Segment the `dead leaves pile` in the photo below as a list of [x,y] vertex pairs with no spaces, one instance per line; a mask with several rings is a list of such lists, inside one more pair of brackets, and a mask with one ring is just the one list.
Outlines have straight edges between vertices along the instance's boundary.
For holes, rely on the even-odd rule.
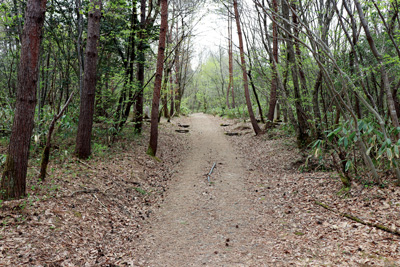
[[161,202],[174,166],[184,155],[184,148],[187,142],[185,135],[174,135],[173,126],[165,124],[160,126],[159,154],[160,162],[146,155],[148,136],[122,139],[117,141],[124,149],[112,148],[101,157],[95,157],[87,161],[81,161],[72,157],[59,164],[49,165],[50,175],[44,183],[29,182],[28,198],[2,203],[0,210],[0,266],[19,266],[23,265],[44,266],[132,266],[136,256],[136,248],[141,241],[141,229],[152,214],[152,209]]

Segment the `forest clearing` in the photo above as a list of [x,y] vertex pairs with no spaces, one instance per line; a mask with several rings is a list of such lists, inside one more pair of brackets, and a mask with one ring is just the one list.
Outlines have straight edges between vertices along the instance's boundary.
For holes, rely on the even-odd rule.
[[0,8],[0,266],[317,266],[400,266],[400,44],[400,2],[396,0],[133,0],[1,0]]

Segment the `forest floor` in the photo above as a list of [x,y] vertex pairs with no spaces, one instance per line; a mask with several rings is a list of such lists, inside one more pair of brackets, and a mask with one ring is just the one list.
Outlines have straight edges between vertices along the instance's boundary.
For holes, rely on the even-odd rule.
[[[81,161],[69,156],[51,163],[48,179],[44,182],[34,182],[36,164],[32,164],[27,199],[0,203],[0,266],[269,266],[400,266],[400,236],[364,225],[342,216],[344,213],[359,217],[367,223],[384,225],[393,231],[400,229],[400,189],[389,184],[385,188],[367,187],[360,183],[354,183],[350,192],[339,194],[341,183],[335,172],[299,172],[304,156],[295,146],[295,141],[278,131],[255,137],[248,124],[202,114],[187,116],[160,125],[159,161],[144,154],[148,139],[146,127],[144,136],[133,139],[124,135],[103,154],[95,156],[87,161]],[[189,125],[189,134],[175,132],[180,124]],[[329,205],[335,212],[330,211],[316,204],[316,200]],[[207,175],[215,161],[216,165],[208,182]],[[238,136],[226,136],[223,132],[237,132]]]

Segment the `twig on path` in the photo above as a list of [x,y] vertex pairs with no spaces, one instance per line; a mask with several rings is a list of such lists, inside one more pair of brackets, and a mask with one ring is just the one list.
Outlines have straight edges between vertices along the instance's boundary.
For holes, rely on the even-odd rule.
[[101,205],[102,206],[108,211],[108,209],[97,197],[94,193],[92,195]]
[[375,223],[366,222],[358,217],[347,213],[340,212],[325,204],[321,202],[315,201],[315,205],[316,204],[324,208],[337,214],[341,216],[349,219],[359,223],[367,226],[376,228],[381,230],[395,235],[400,236],[400,231],[397,229],[391,229],[388,227],[381,224]]
[[212,173],[216,165],[216,163],[215,161],[209,173],[208,174],[207,179],[209,183],[210,181],[210,176]]

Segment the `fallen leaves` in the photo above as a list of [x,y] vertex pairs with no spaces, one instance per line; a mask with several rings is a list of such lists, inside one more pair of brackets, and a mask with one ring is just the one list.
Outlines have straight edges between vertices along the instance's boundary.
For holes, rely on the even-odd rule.
[[3,203],[0,209],[1,224],[0,229],[0,266],[19,266],[23,265],[44,266],[132,266],[135,258],[135,249],[141,241],[142,225],[146,224],[154,208],[161,202],[174,166],[185,155],[186,137],[182,135],[176,136],[172,125],[161,125],[159,147],[161,162],[157,162],[145,155],[147,135],[133,139],[122,137],[114,147],[110,148],[110,153],[87,161],[82,161],[70,158],[61,164],[49,165],[49,177],[44,183],[28,182],[28,198]]
[[[237,148],[238,154],[241,154],[249,172],[247,179],[249,191],[254,192],[253,204],[259,215],[256,219],[257,223],[267,226],[259,229],[252,238],[265,250],[257,252],[270,259],[275,259],[278,265],[286,265],[291,263],[295,265],[320,266],[344,266],[360,264],[360,266],[374,265],[379,266],[400,266],[400,237],[369,226],[363,225],[333,213],[314,204],[316,198],[328,204],[340,213],[348,213],[358,217],[371,224],[383,224],[391,228],[399,227],[400,221],[400,188],[390,185],[386,188],[370,187],[366,188],[360,184],[354,183],[352,190],[343,196],[337,194],[341,188],[341,182],[336,174],[331,172],[318,172],[300,173],[301,165],[297,162],[304,162],[300,151],[295,148],[295,140],[281,135],[279,137],[268,135],[253,137],[241,135],[228,138]],[[242,124],[231,121],[225,130],[229,131]]]

